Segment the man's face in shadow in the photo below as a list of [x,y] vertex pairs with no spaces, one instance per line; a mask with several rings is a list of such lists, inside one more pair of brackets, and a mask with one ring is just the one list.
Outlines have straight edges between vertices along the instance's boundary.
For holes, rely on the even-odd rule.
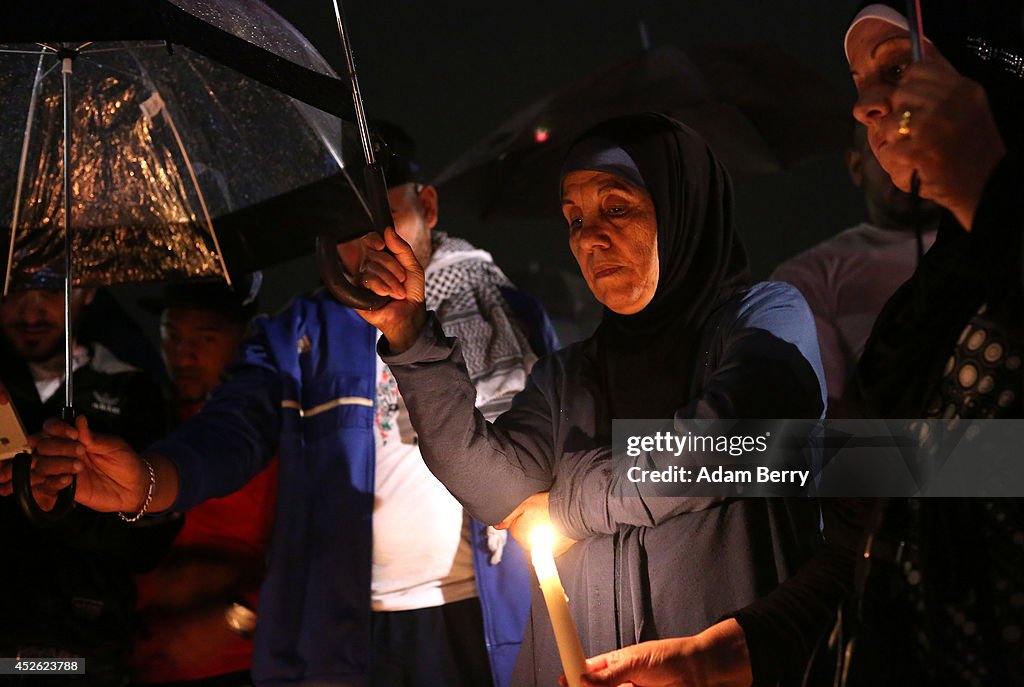
[[[64,295],[62,291],[46,289],[32,289],[12,292],[0,302],[0,329],[16,353],[28,362],[44,362],[57,356],[62,350],[64,338]],[[76,321],[81,311],[92,299],[95,293],[94,289],[74,289],[72,293],[71,313],[72,321]]]
[[244,332],[243,325],[218,312],[184,307],[168,307],[161,316],[161,347],[164,360],[174,391],[176,400],[188,403],[202,403],[219,383],[223,369],[234,357]]

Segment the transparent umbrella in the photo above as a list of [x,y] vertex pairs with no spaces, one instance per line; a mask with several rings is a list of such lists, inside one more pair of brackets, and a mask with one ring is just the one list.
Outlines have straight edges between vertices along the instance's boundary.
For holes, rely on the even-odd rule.
[[[340,120],[244,76],[185,47],[168,48],[162,41],[0,46],[0,87],[6,94],[6,114],[0,123],[0,216],[7,225],[5,291],[62,258],[64,230],[64,103],[62,66],[71,69],[68,99],[73,283],[86,285],[228,276],[215,219],[342,172]],[[306,44],[307,56],[327,72],[327,64]]]
[[[342,116],[352,113],[351,94],[307,40],[277,14],[257,0],[174,0],[79,2],[60,0],[34,8],[0,8],[0,91],[5,93],[5,115],[0,124],[0,220],[6,225],[4,290],[26,286],[55,273],[69,296],[71,286],[188,279],[230,278],[230,262],[245,270],[313,250],[313,234],[356,235],[369,230],[367,203],[350,177],[342,152]],[[66,419],[71,419],[70,331],[67,327]],[[74,500],[69,489],[62,494],[62,506]]]

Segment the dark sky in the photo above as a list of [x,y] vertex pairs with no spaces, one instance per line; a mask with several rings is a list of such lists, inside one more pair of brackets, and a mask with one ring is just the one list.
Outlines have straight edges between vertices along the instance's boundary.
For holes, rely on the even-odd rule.
[[[841,47],[842,35],[856,0],[672,0],[664,1],[554,0],[550,2],[395,2],[391,0],[346,0],[344,6],[368,114],[401,122],[419,139],[426,170],[436,172],[518,109],[600,67],[624,59],[640,49],[640,22],[644,22],[652,46],[672,45],[685,49],[707,45],[739,45],[772,40],[841,89],[850,89]],[[332,64],[339,65],[341,52],[331,0],[271,0],[271,4],[305,34]]]

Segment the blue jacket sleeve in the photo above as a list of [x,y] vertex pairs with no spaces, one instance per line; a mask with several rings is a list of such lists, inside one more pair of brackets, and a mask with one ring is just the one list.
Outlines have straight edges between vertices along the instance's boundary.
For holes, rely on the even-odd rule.
[[267,320],[257,321],[255,334],[245,341],[236,360],[226,369],[223,380],[198,414],[179,426],[168,436],[152,445],[147,451],[164,455],[176,465],[179,476],[179,492],[173,510],[186,510],[207,499],[227,495],[242,487],[269,462],[278,445],[281,423],[282,382],[278,365],[268,340],[265,327]]
[[[819,419],[825,415],[825,384],[812,313],[796,288],[777,282],[758,284],[745,293],[734,312],[727,312],[720,321],[720,335],[715,337],[712,350],[714,368],[706,378],[701,395],[676,412],[676,419],[804,418]],[[551,489],[549,507],[553,521],[569,538],[582,539],[592,535],[614,533],[620,525],[655,526],[676,515],[706,509],[718,503],[722,498],[652,496],[626,478],[628,465],[617,459],[615,470],[608,450],[557,481]],[[633,463],[642,466],[650,459],[642,453]]]

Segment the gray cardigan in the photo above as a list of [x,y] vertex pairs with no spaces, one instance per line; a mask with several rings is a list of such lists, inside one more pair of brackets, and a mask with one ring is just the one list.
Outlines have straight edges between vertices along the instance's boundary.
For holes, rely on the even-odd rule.
[[[550,511],[555,524],[579,542],[558,559],[558,567],[587,656],[649,639],[694,634],[773,589],[809,557],[819,542],[817,505],[809,499],[724,499],[615,496],[609,467],[611,424],[592,338],[539,361],[510,410],[490,424],[474,408],[475,393],[462,364],[458,341],[446,338],[432,317],[414,346],[399,355],[389,355],[383,338],[380,353],[394,374],[417,431],[425,463],[476,519],[496,524],[532,493],[551,491]],[[719,308],[705,327],[706,355],[697,364],[700,384],[694,399],[676,413],[679,418],[820,418],[824,412],[825,388],[812,315],[799,292],[784,283],[759,283]],[[534,584],[532,610],[513,680],[513,685],[550,685],[562,670],[540,591]]]

